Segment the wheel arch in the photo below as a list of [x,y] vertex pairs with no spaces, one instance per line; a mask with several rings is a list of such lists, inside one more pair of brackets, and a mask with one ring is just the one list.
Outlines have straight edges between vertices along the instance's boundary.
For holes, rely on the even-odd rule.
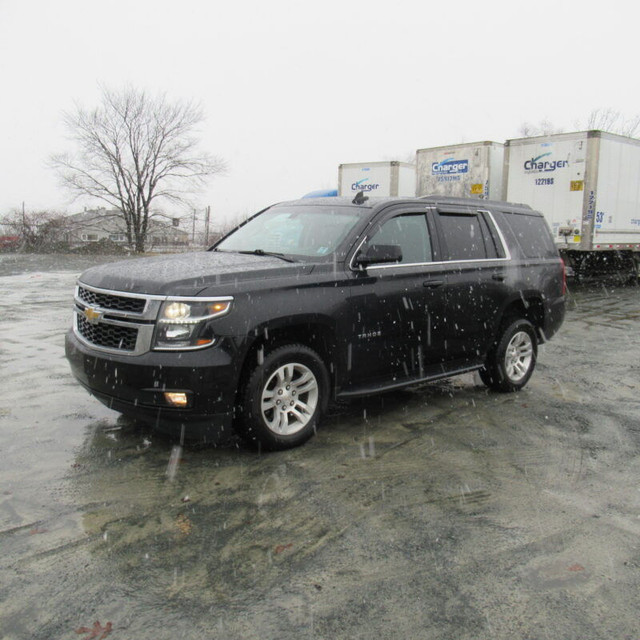
[[534,327],[539,344],[546,342],[546,337],[544,333],[545,317],[545,309],[543,300],[539,293],[535,292],[528,293],[522,292],[520,296],[509,300],[502,311],[500,323],[498,327],[498,334],[515,318],[523,318],[529,321]]
[[329,376],[331,393],[334,397],[338,378],[338,373],[341,369],[337,351],[337,342],[335,326],[331,319],[324,316],[314,315],[301,316],[275,319],[255,327],[250,333],[253,338],[244,357],[240,372],[236,393],[236,403],[242,390],[254,367],[265,353],[286,344],[301,344],[315,351],[324,362]]

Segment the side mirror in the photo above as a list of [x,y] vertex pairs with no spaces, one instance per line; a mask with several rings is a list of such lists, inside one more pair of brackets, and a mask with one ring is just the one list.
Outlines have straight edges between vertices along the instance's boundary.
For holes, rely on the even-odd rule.
[[373,244],[368,246],[367,250],[356,257],[354,261],[354,265],[363,268],[375,264],[381,264],[398,263],[402,261],[402,251],[400,246],[396,245],[389,245]]

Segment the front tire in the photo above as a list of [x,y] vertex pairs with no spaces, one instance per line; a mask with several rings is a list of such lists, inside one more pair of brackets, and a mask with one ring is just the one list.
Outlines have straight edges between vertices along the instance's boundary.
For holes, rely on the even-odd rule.
[[537,358],[537,337],[533,325],[527,320],[520,318],[506,324],[495,346],[488,355],[484,368],[480,370],[480,377],[487,386],[497,391],[504,392],[516,392],[525,386],[533,373]]
[[243,440],[251,446],[268,450],[283,450],[301,445],[314,435],[321,415],[326,407],[329,393],[329,377],[325,364],[316,352],[300,343],[278,347],[265,356],[263,362],[256,365],[241,392],[240,415],[235,428]]

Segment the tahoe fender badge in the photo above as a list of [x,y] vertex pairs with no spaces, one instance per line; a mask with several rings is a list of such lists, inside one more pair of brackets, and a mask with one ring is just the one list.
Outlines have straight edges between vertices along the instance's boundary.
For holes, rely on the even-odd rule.
[[369,339],[382,336],[382,331],[380,330],[375,330],[373,331],[365,332],[357,335],[359,336],[356,336],[360,339]]

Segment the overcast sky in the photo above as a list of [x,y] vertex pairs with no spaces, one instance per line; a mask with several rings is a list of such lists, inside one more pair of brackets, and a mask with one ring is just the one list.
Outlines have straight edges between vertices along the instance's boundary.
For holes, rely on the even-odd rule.
[[612,108],[631,118],[640,112],[640,82],[634,69],[638,58],[638,8],[630,2],[506,1],[432,1],[268,0],[108,0],[0,0],[0,215],[25,204],[27,210],[77,211],[46,165],[48,155],[68,149],[60,115],[78,103],[90,108],[98,103],[101,85],[116,89],[129,85],[201,103],[207,117],[201,132],[203,148],[228,161],[228,175],[214,179],[196,201],[199,206],[211,205],[214,219],[241,217],[275,201],[295,198],[315,189],[336,187],[339,163],[409,159],[417,148],[519,137],[522,123],[547,119],[571,132],[596,108]]

